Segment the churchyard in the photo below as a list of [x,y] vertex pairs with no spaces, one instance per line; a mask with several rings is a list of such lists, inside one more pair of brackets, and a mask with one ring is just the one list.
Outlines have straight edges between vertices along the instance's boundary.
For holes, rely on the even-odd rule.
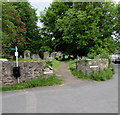
[[[12,2],[8,3],[6,2],[2,4],[2,18],[3,22],[2,33],[3,37],[2,48],[2,53],[0,56],[0,61],[2,68],[2,78],[0,79],[2,88],[3,91],[21,89],[34,87],[55,85],[60,84],[66,83],[65,80],[73,77],[73,75],[75,79],[89,79],[99,81],[104,81],[112,79],[114,73],[114,69],[111,63],[111,55],[120,49],[119,40],[119,23],[118,10],[119,6],[109,2],[107,3],[95,3],[89,2],[81,3],[67,2],[69,3],[60,2],[53,2],[46,11],[39,13],[41,14],[39,18],[36,14],[36,10],[31,6],[29,2]],[[37,26],[38,19],[44,26],[41,28]]]
[[[76,77],[80,79],[90,79],[98,81],[104,81],[112,79],[112,77],[114,73],[114,69],[111,65],[111,59],[109,58],[100,58],[90,59],[86,57],[78,57],[77,59],[71,58],[69,58],[74,56],[70,55],[72,56],[65,55],[60,52],[51,52],[53,53],[47,52],[49,51],[43,53],[43,57],[38,54],[30,54],[32,53],[28,50],[25,50],[23,54],[23,56],[19,56],[18,60],[18,64],[19,70],[14,70],[14,69],[16,66],[16,62],[15,58],[11,59],[7,59],[9,60],[7,61],[2,62],[2,80],[1,78],[2,86],[2,90],[4,91],[11,90],[15,90],[27,88],[37,87],[41,86],[45,86],[65,84],[64,78],[58,76],[56,71],[59,71],[59,68],[64,64],[68,64],[68,65],[65,69],[66,71],[70,70],[71,72],[71,76],[73,75],[76,79]],[[61,75],[63,74],[61,71]],[[66,78],[69,79],[69,77]]]

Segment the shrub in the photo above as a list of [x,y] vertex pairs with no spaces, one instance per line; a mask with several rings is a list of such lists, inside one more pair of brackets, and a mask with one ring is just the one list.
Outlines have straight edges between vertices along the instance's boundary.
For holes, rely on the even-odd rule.
[[71,70],[75,70],[76,68],[76,62],[75,61],[71,61],[70,63],[69,61],[69,69]]
[[108,52],[106,50],[102,49],[101,49],[100,53],[98,55],[94,52],[92,52],[88,53],[88,58],[92,59],[99,58],[104,58],[108,59],[110,65],[112,61],[112,56],[110,56]]
[[52,61],[48,60],[46,60],[45,63],[46,63],[45,66],[46,67],[52,66]]
[[81,71],[76,70],[74,67],[74,66],[70,68],[72,74],[78,78],[85,79],[92,79],[98,81],[105,81],[111,79],[113,74],[114,74],[114,68],[112,67],[106,68],[108,69],[101,70],[98,72],[92,72],[88,74],[85,74]]
[[98,72],[91,72],[89,75],[91,79],[98,81],[104,81],[108,80],[112,78],[113,73],[111,69],[112,68],[106,68],[108,69],[101,70]]

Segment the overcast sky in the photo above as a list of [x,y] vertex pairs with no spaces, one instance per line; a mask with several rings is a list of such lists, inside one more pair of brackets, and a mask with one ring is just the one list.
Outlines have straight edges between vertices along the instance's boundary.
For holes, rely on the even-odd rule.
[[[28,0],[35,9],[37,9],[36,14],[37,12],[38,17],[39,16],[41,11],[42,11],[46,8],[48,8],[50,4],[51,4],[53,0]],[[42,27],[41,26],[41,23],[39,22],[38,21],[38,26]],[[118,3],[120,0],[113,0],[116,1]]]

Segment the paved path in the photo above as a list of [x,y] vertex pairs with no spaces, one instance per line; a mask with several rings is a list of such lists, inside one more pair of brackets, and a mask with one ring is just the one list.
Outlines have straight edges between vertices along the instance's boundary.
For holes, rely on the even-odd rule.
[[[17,91],[13,91],[3,92],[2,95],[2,101],[3,106],[2,111],[4,113],[117,113],[118,111],[118,74],[116,71],[116,73],[113,77],[113,79],[104,82],[100,82],[89,80],[91,81],[86,80],[82,81],[82,80],[76,83],[71,83],[65,79],[67,84],[66,84],[62,86],[57,86],[41,87],[23,90]],[[117,65],[115,65],[116,70],[117,72]],[[70,79],[75,79],[71,77]]]
[[64,62],[63,62],[61,66],[57,69],[55,73],[56,73],[57,76],[63,80],[65,84],[74,84],[75,83],[76,84],[84,81],[86,80],[82,80],[77,78],[73,76],[68,68],[69,64]]

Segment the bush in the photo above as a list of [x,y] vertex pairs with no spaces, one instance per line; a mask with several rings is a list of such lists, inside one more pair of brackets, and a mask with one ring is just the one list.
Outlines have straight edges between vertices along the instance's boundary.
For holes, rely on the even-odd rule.
[[112,68],[106,68],[108,69],[101,70],[98,72],[91,72],[89,75],[91,79],[98,81],[104,81],[108,80],[112,78],[113,73],[111,69]]
[[102,49],[101,50],[101,51],[98,55],[94,52],[88,53],[88,58],[92,59],[99,58],[104,58],[108,59],[110,65],[112,61],[112,56],[110,56],[108,52],[106,50]]
[[88,75],[83,73],[82,71],[79,71],[75,69],[70,71],[72,72],[72,74],[78,78],[85,79],[90,79]]
[[72,70],[76,69],[76,63],[74,62],[69,65],[69,69]]
[[46,62],[45,67],[47,67],[51,66],[52,68],[52,61],[48,60],[47,61],[46,59],[45,64]]
[[114,73],[114,69],[111,67],[108,68],[103,70],[101,70],[98,72],[92,72],[88,74],[85,74],[81,71],[79,71],[74,68],[70,68],[72,74],[78,78],[85,79],[92,79],[98,81],[105,81],[111,79]]

